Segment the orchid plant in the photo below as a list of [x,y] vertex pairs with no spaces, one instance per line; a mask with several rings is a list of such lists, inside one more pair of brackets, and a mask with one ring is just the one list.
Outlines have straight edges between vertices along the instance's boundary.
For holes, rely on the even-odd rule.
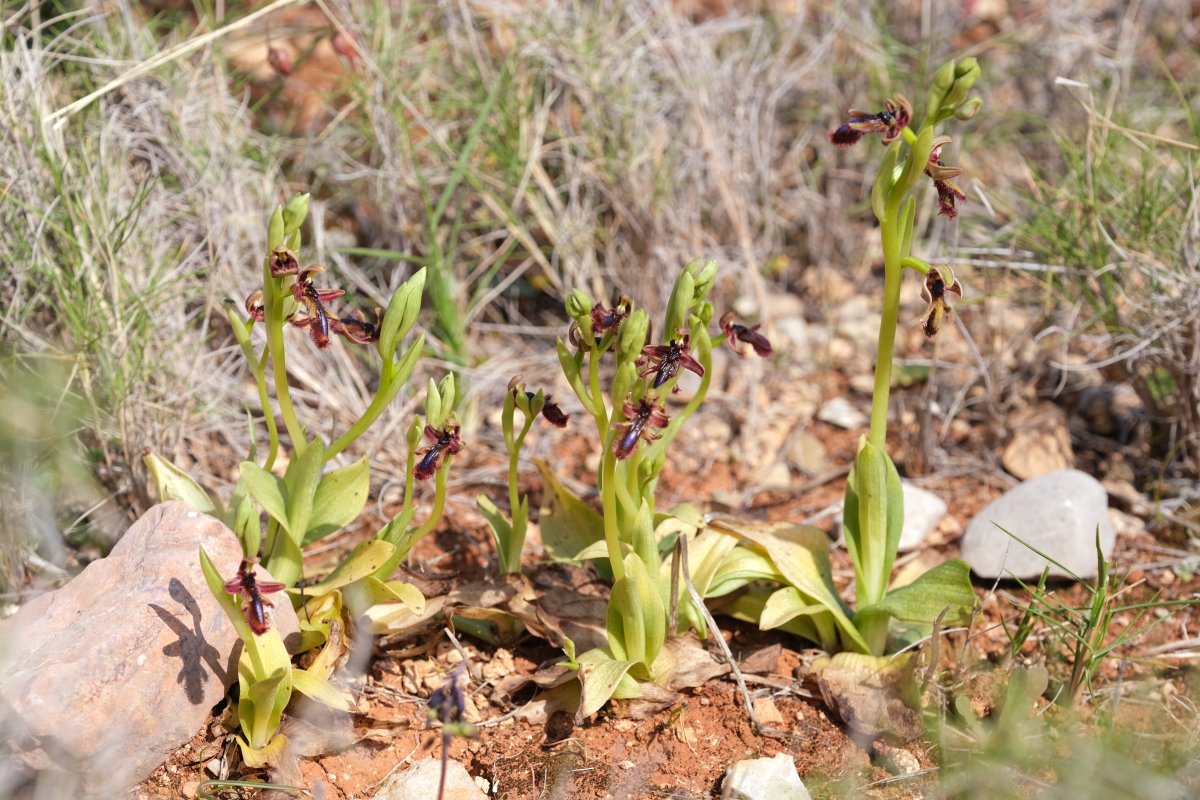
[[[491,499],[481,493],[477,498],[477,506],[492,530],[496,543],[501,574],[515,574],[520,572],[520,561],[529,522],[528,496],[520,494],[518,469],[522,447],[536,419],[540,416],[553,426],[563,428],[567,426],[570,417],[542,389],[535,392],[528,391],[521,376],[517,375],[510,381],[502,410],[502,433],[509,457],[508,472],[508,496],[511,519],[507,519]],[[522,417],[520,432],[516,430],[515,418],[518,410]]]
[[[924,177],[933,180],[941,215],[952,218],[965,195],[950,181],[962,171],[941,162],[950,138],[938,136],[938,126],[950,118],[971,119],[982,103],[967,94],[980,73],[974,58],[944,66],[932,80],[924,122],[913,131],[911,103],[896,95],[877,114],[851,110],[847,123],[831,134],[835,145],[847,146],[872,133],[881,133],[888,147],[872,192],[872,206],[880,223],[885,257],[885,283],[870,431],[862,440],[846,485],[845,537],[856,575],[856,607],[845,604],[833,582],[828,539],[820,529],[792,523],[749,523],[678,509],[668,516],[656,513],[653,490],[670,442],[707,391],[712,343],[706,329],[713,312],[705,297],[712,281],[712,267],[689,266],[676,284],[664,327],[668,342],[647,346],[648,321],[624,299],[608,309],[577,293],[568,302],[575,352],[560,342],[559,353],[567,377],[605,442],[599,477],[602,513],[596,514],[542,470],[555,502],[542,521],[542,535],[553,555],[579,545],[578,559],[605,556],[614,581],[608,617],[608,645],[575,657],[573,644],[566,642],[567,666],[581,673],[581,715],[595,711],[611,698],[637,696],[637,680],[659,679],[670,666],[658,660],[667,631],[665,608],[677,602],[680,628],[706,633],[699,612],[680,588],[671,589],[670,569],[660,555],[683,537],[690,552],[691,581],[701,599],[731,596],[722,611],[769,628],[785,629],[864,665],[888,651],[893,620],[925,629],[939,617],[946,623],[964,616],[975,603],[966,563],[954,558],[901,587],[890,582],[904,517],[900,477],[886,450],[887,413],[902,272],[906,267],[922,274],[929,307],[921,325],[926,334],[934,337],[952,312],[948,297],[963,292],[949,267],[933,266],[912,254],[917,194]],[[674,389],[681,370],[700,375],[700,387],[680,412],[671,415],[661,400]],[[723,316],[721,338],[769,355],[769,345],[757,332]],[[607,400],[603,394],[599,358],[612,350],[617,358]]]
[[[677,602],[665,556],[681,529],[680,518],[699,522],[695,510],[685,506],[660,515],[656,506],[656,486],[669,449],[684,424],[702,404],[712,379],[712,349],[724,341],[768,358],[772,353],[769,341],[756,329],[723,315],[718,333],[708,331],[715,313],[708,297],[716,277],[717,263],[695,261],[680,272],[669,299],[658,340],[653,337],[649,314],[624,296],[608,307],[577,290],[570,295],[565,306],[572,321],[567,342],[557,342],[559,361],[569,384],[594,424],[602,447],[597,479],[601,508],[599,513],[574,495],[542,465],[542,478],[552,496],[552,509],[541,517],[542,538],[552,556],[574,560],[595,559],[598,571],[613,581],[607,617],[607,644],[575,657],[574,643],[565,641],[566,665],[578,673],[581,689],[580,716],[591,714],[611,699],[640,696],[639,681],[662,681],[672,669],[668,659],[660,658],[668,634],[670,610]],[[684,374],[694,374],[695,386],[685,403],[669,404]]]
[[[923,122],[914,131],[912,104],[900,94],[885,102],[883,111],[872,113],[852,108],[845,123],[830,134],[834,145],[845,148],[872,134],[881,134],[887,148],[872,189],[871,202],[882,236],[885,278],[869,433],[862,438],[847,482],[844,506],[844,536],[855,571],[855,607],[852,611],[841,601],[832,584],[827,542],[821,531],[796,524],[751,531],[746,525],[717,522],[713,526],[752,540],[751,551],[765,556],[786,580],[779,590],[754,585],[727,609],[735,616],[758,622],[762,628],[785,628],[814,641],[829,652],[841,650],[876,658],[888,651],[892,620],[926,627],[940,616],[945,623],[963,617],[975,602],[967,565],[959,559],[948,560],[903,586],[892,586],[891,578],[904,518],[900,476],[886,449],[889,396],[903,271],[908,268],[924,276],[924,295],[929,304],[921,326],[927,336],[936,336],[952,312],[947,295],[961,296],[962,288],[948,266],[934,266],[912,254],[917,199],[923,180],[933,181],[940,215],[953,219],[965,194],[950,181],[963,170],[945,165],[941,155],[952,139],[938,134],[939,125],[950,119],[969,120],[980,110],[982,100],[967,95],[981,73],[976,60],[970,58],[941,67],[931,81]],[[759,575],[768,575],[765,562]]]
[[[206,554],[201,554],[210,587],[235,622],[245,644],[239,712],[249,759],[268,757],[258,752],[271,741],[292,687],[304,691],[313,681],[282,668],[291,661],[269,620],[264,593],[285,590],[300,613],[300,652],[329,643],[333,629],[371,609],[400,606],[416,614],[424,610],[424,597],[415,586],[389,578],[417,541],[435,528],[445,508],[447,475],[454,456],[464,447],[455,418],[457,389],[452,375],[428,385],[423,418],[415,416],[407,430],[407,474],[401,510],[371,539],[359,545],[323,580],[299,589],[304,573],[302,548],[344,528],[360,516],[369,494],[369,464],[366,457],[332,469],[330,463],[374,425],[408,382],[424,348],[423,334],[404,344],[415,326],[424,289],[425,271],[421,269],[395,291],[386,311],[376,308],[370,320],[359,310],[338,313],[332,305],[344,296],[343,290],[325,285],[322,265],[300,266],[301,227],[307,215],[309,196],[300,194],[269,217],[261,287],[246,298],[243,314],[236,304],[227,304],[228,323],[253,373],[267,437],[267,452],[260,459],[252,430],[249,458],[241,463],[239,479],[227,505],[176,466],[152,453],[144,458],[162,499],[179,499],[223,519],[240,538],[245,558],[236,577],[223,582]],[[305,331],[310,342],[302,347],[324,350],[338,337],[351,346],[372,346],[381,359],[378,385],[368,405],[346,431],[328,443],[299,424],[289,385],[285,331],[289,326]],[[434,482],[433,511],[417,524],[416,481]],[[345,645],[339,640],[339,648],[327,648],[316,659],[331,666]],[[332,691],[316,686],[314,696],[342,707]],[[293,451],[284,468],[279,464],[284,432]],[[251,565],[259,562],[270,576],[257,580]],[[258,344],[252,332],[257,325],[265,331]],[[296,358],[310,358],[310,350],[291,354]],[[273,395],[284,430],[277,426]]]

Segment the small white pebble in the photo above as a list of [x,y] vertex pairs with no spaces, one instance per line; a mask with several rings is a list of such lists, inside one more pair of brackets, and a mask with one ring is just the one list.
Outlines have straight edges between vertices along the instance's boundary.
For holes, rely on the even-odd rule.
[[636,766],[635,763],[629,760],[624,760],[619,763],[620,768],[624,770],[632,770]]
[[332,773],[327,773],[327,779],[332,783],[336,783],[337,779],[336,774]]

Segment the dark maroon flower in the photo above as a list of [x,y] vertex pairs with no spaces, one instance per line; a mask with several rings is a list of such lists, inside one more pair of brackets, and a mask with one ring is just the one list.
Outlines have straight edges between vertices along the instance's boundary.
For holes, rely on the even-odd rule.
[[726,342],[735,353],[741,354],[736,342],[742,342],[750,345],[758,356],[764,358],[770,357],[773,352],[770,341],[764,336],[758,332],[761,326],[757,325],[749,327],[734,322],[734,316],[733,312],[728,312],[719,319],[719,325],[726,336]]
[[341,335],[347,339],[358,344],[370,344],[378,341],[382,314],[382,309],[375,308],[375,323],[366,321],[365,317],[361,310],[355,310],[351,315],[336,319],[330,319],[330,330],[334,333]]
[[292,319],[292,324],[298,327],[308,328],[312,341],[321,350],[329,345],[332,328],[331,321],[324,304],[343,295],[344,291],[340,289],[317,289],[313,282],[313,275],[324,271],[324,266],[314,265],[300,271],[291,288],[294,299],[306,309],[306,316]]
[[556,427],[563,428],[567,427],[569,419],[569,415],[564,413],[558,405],[554,403],[551,396],[547,395],[542,410],[542,415],[548,422]]
[[[545,395],[542,408],[540,414],[551,424],[560,428],[565,428],[569,420],[569,415],[563,413],[560,407],[555,403],[550,395]],[[537,395],[533,392],[528,391],[521,375],[519,374],[513,377],[508,384],[508,388],[516,402],[520,400],[521,392],[525,396],[525,404],[519,404],[524,413],[528,414],[530,407],[529,403],[535,399]]]
[[948,292],[962,297],[962,288],[958,281],[952,278],[952,283],[947,286],[945,277],[941,271],[935,267],[926,274],[922,298],[930,303],[922,323],[922,328],[926,336],[931,338],[937,335],[941,328],[945,319],[953,313],[945,296]]
[[620,460],[630,457],[640,441],[652,442],[662,436],[654,431],[665,427],[670,423],[661,401],[653,395],[646,395],[636,405],[630,401],[626,401],[623,406],[623,413],[627,421],[616,426],[620,434],[614,439],[612,450],[615,457]]
[[[667,345],[648,345],[643,348],[642,354],[635,363],[640,368],[639,375],[643,378],[655,373],[651,388],[658,388],[678,375],[681,368],[689,370],[700,376],[704,376],[704,367],[690,355],[690,335],[685,329],[678,329],[679,338],[673,339]],[[678,391],[677,385],[672,391]]]
[[874,113],[853,109],[848,112],[846,122],[829,135],[832,143],[840,147],[847,147],[856,143],[868,133],[884,133],[883,143],[887,145],[899,138],[912,119],[912,107],[908,100],[897,93],[892,100],[885,101],[885,111]]
[[287,587],[282,583],[258,579],[254,571],[254,562],[244,558],[240,563],[237,576],[225,582],[224,588],[227,593],[242,596],[244,616],[252,632],[256,635],[263,635],[269,629],[269,613],[267,609],[273,605],[261,595],[282,591]]
[[262,290],[258,290],[249,295],[245,302],[245,308],[251,319],[257,322],[265,322],[265,311],[264,296]]
[[277,248],[270,256],[269,265],[272,277],[279,277],[290,274],[297,274],[299,271],[299,266],[296,254],[282,246]]
[[615,306],[607,308],[600,304],[594,305],[591,311],[592,333],[600,337],[606,333],[615,333],[631,311],[631,301],[624,296],[620,296]]
[[441,466],[445,457],[460,452],[464,446],[459,436],[459,427],[455,425],[449,425],[441,431],[427,424],[424,429],[424,435],[430,443],[427,447],[417,451],[416,455],[423,456],[414,469],[413,474],[416,479],[424,480],[433,476]]
[[940,151],[943,146],[952,140],[948,137],[939,137],[934,144],[925,173],[933,179],[939,202],[939,214],[953,220],[957,216],[956,201],[966,201],[966,195],[949,180],[963,173],[962,167],[951,167],[944,164],[940,158]]

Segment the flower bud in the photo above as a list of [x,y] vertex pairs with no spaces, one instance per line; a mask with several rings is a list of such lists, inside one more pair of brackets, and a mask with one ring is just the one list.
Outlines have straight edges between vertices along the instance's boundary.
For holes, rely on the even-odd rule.
[[983,99],[977,96],[973,96],[966,99],[955,108],[954,114],[955,118],[961,121],[967,121],[975,117],[983,105]]
[[381,356],[385,358],[390,358],[400,340],[410,332],[419,314],[427,269],[423,267],[405,282],[394,292],[384,316],[377,345]]
[[665,332],[669,334],[679,328],[686,327],[687,319],[696,295],[696,280],[690,264],[688,269],[682,270],[676,281],[668,303],[665,321]]
[[927,101],[926,114],[928,119],[932,121],[945,104],[945,96],[952,88],[955,82],[956,74],[956,64],[952,61],[946,63],[935,73],[931,82]]
[[418,417],[414,416],[412,423],[406,433],[405,438],[409,452],[415,451],[422,438],[423,428]]
[[277,74],[286,77],[292,73],[294,66],[293,58],[290,52],[286,49],[272,45],[268,49],[267,62]]
[[290,234],[298,230],[307,217],[310,203],[310,193],[299,193],[292,198],[283,210],[283,219],[286,233]]
[[352,62],[356,61],[359,55],[360,50],[356,37],[346,29],[342,29],[333,34],[330,39],[330,43],[335,52]]
[[274,211],[270,219],[268,227],[268,252],[273,252],[282,246],[285,233],[283,215],[282,209],[277,207]]
[[576,289],[571,292],[566,301],[566,312],[569,317],[579,323],[581,327],[590,329],[590,316],[594,303],[584,291]]
[[626,319],[620,330],[618,342],[618,361],[623,363],[627,361],[631,362],[637,359],[645,345],[649,326],[649,318],[644,309],[637,309]]
[[953,85],[946,93],[942,102],[942,107],[954,107],[961,103],[980,76],[981,69],[976,59],[972,58],[967,58],[955,65],[955,79]]
[[701,299],[707,296],[712,289],[718,269],[718,263],[714,260],[709,260],[700,267],[694,270],[694,299]]

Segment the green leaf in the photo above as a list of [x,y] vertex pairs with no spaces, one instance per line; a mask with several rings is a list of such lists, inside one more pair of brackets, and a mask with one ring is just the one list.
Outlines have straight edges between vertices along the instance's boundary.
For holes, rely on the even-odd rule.
[[224,514],[218,503],[189,475],[169,461],[148,450],[143,456],[143,462],[152,477],[161,502],[179,500],[187,503],[200,512],[220,517]]
[[618,658],[626,658],[642,664],[647,668],[654,662],[662,648],[666,633],[666,610],[656,582],[652,580],[646,566],[636,554],[631,553],[624,557],[625,577],[615,583],[611,591],[608,613],[608,639],[611,652]]
[[726,555],[713,576],[704,596],[708,598],[720,597],[755,581],[773,581],[782,582],[786,580],[767,555],[758,549],[745,546],[737,546]]
[[385,582],[374,576],[369,576],[343,589],[343,595],[354,616],[359,616],[371,607],[402,603],[413,614],[419,616],[424,612],[426,600],[423,594],[414,585],[399,581],[391,581]]
[[849,618],[833,583],[828,551],[828,540],[822,531],[814,527],[789,523],[761,523],[748,521],[719,519],[710,523],[715,527],[726,530],[750,541],[764,550],[786,581],[812,600],[825,606],[833,616],[838,626],[855,646],[865,652],[869,651],[869,647]]
[[889,146],[880,165],[871,192],[871,201],[872,209],[877,219],[881,222],[885,221],[887,214],[887,199],[897,179],[896,173],[901,144],[902,140],[898,140]]
[[312,699],[339,710],[348,712],[351,708],[349,698],[342,692],[333,687],[328,680],[303,669],[293,668],[291,672],[292,688]]
[[855,567],[857,603],[860,608],[876,604],[885,594],[903,526],[903,494],[899,476],[894,464],[884,451],[863,437],[847,482],[844,506],[844,526],[847,548]]
[[240,466],[239,487],[243,487],[246,491],[268,515],[286,528],[288,522],[284,483],[279,477],[265,471],[254,462],[244,461]]
[[308,214],[310,202],[310,193],[297,193],[288,203],[282,212],[282,219],[285,231],[290,234],[295,231],[301,226]]
[[324,462],[324,445],[319,436],[308,444],[300,457],[292,460],[285,473],[284,480],[287,493],[287,531],[299,545],[303,540],[303,533],[307,531],[314,507],[314,501]]
[[343,561],[324,579],[318,583],[305,589],[306,595],[319,596],[349,585],[373,574],[391,557],[395,550],[394,545],[381,539],[371,539],[359,543]]
[[[559,481],[544,461],[534,459],[542,478],[546,505],[542,509],[540,519],[541,536],[547,554],[556,561],[573,561],[577,554],[590,545],[604,540],[603,519],[597,511],[574,494]],[[611,577],[611,570],[598,563],[597,569],[607,571],[607,577]]]
[[574,353],[559,338],[556,342],[556,349],[560,364],[567,382],[572,388],[586,411],[594,416],[596,412],[595,402],[590,396],[584,385],[582,377],[582,353]]
[[580,705],[576,718],[579,725],[585,718],[595,713],[615,697],[624,698],[641,696],[641,691],[627,673],[638,662],[627,660],[617,660],[605,649],[597,648],[582,654],[578,659],[579,669],[578,674],[581,687]]
[[430,377],[428,385],[424,410],[427,424],[436,428],[440,427],[443,417],[443,405],[441,396],[437,384]]
[[298,543],[290,537],[281,532],[277,532],[272,543],[273,548],[264,560],[264,565],[278,581],[289,587],[293,586],[299,581],[303,574],[303,557]]
[[491,499],[480,493],[475,500],[480,513],[485,519],[491,528],[499,551],[503,553],[512,534],[512,526]]
[[344,527],[359,517],[365,505],[369,489],[369,461],[365,456],[352,464],[332,471],[321,477],[314,496],[309,520],[302,544],[307,545]]
[[689,310],[695,298],[695,278],[691,271],[685,269],[679,273],[670,296],[664,322],[663,340],[668,341],[676,336],[676,329],[686,327]]
[[765,603],[759,623],[762,630],[768,630],[779,627],[799,616],[811,616],[829,612],[828,608],[822,604],[812,602],[794,587],[786,586],[771,594]]
[[858,612],[877,610],[900,620],[909,622],[932,623],[944,609],[950,609],[943,621],[950,622],[961,622],[967,620],[976,599],[970,580],[970,567],[961,559],[950,559],[924,573],[910,584],[889,591],[880,603]]
[[262,532],[259,519],[258,509],[249,495],[236,493],[231,501],[234,508],[233,529],[242,544],[244,554],[251,557],[257,555],[262,543]]
[[291,690],[290,679],[290,666],[278,668],[267,677],[256,680],[248,680],[242,683],[242,690],[238,706],[239,719],[251,749],[257,750],[265,747],[278,730],[283,710],[290,699]]

